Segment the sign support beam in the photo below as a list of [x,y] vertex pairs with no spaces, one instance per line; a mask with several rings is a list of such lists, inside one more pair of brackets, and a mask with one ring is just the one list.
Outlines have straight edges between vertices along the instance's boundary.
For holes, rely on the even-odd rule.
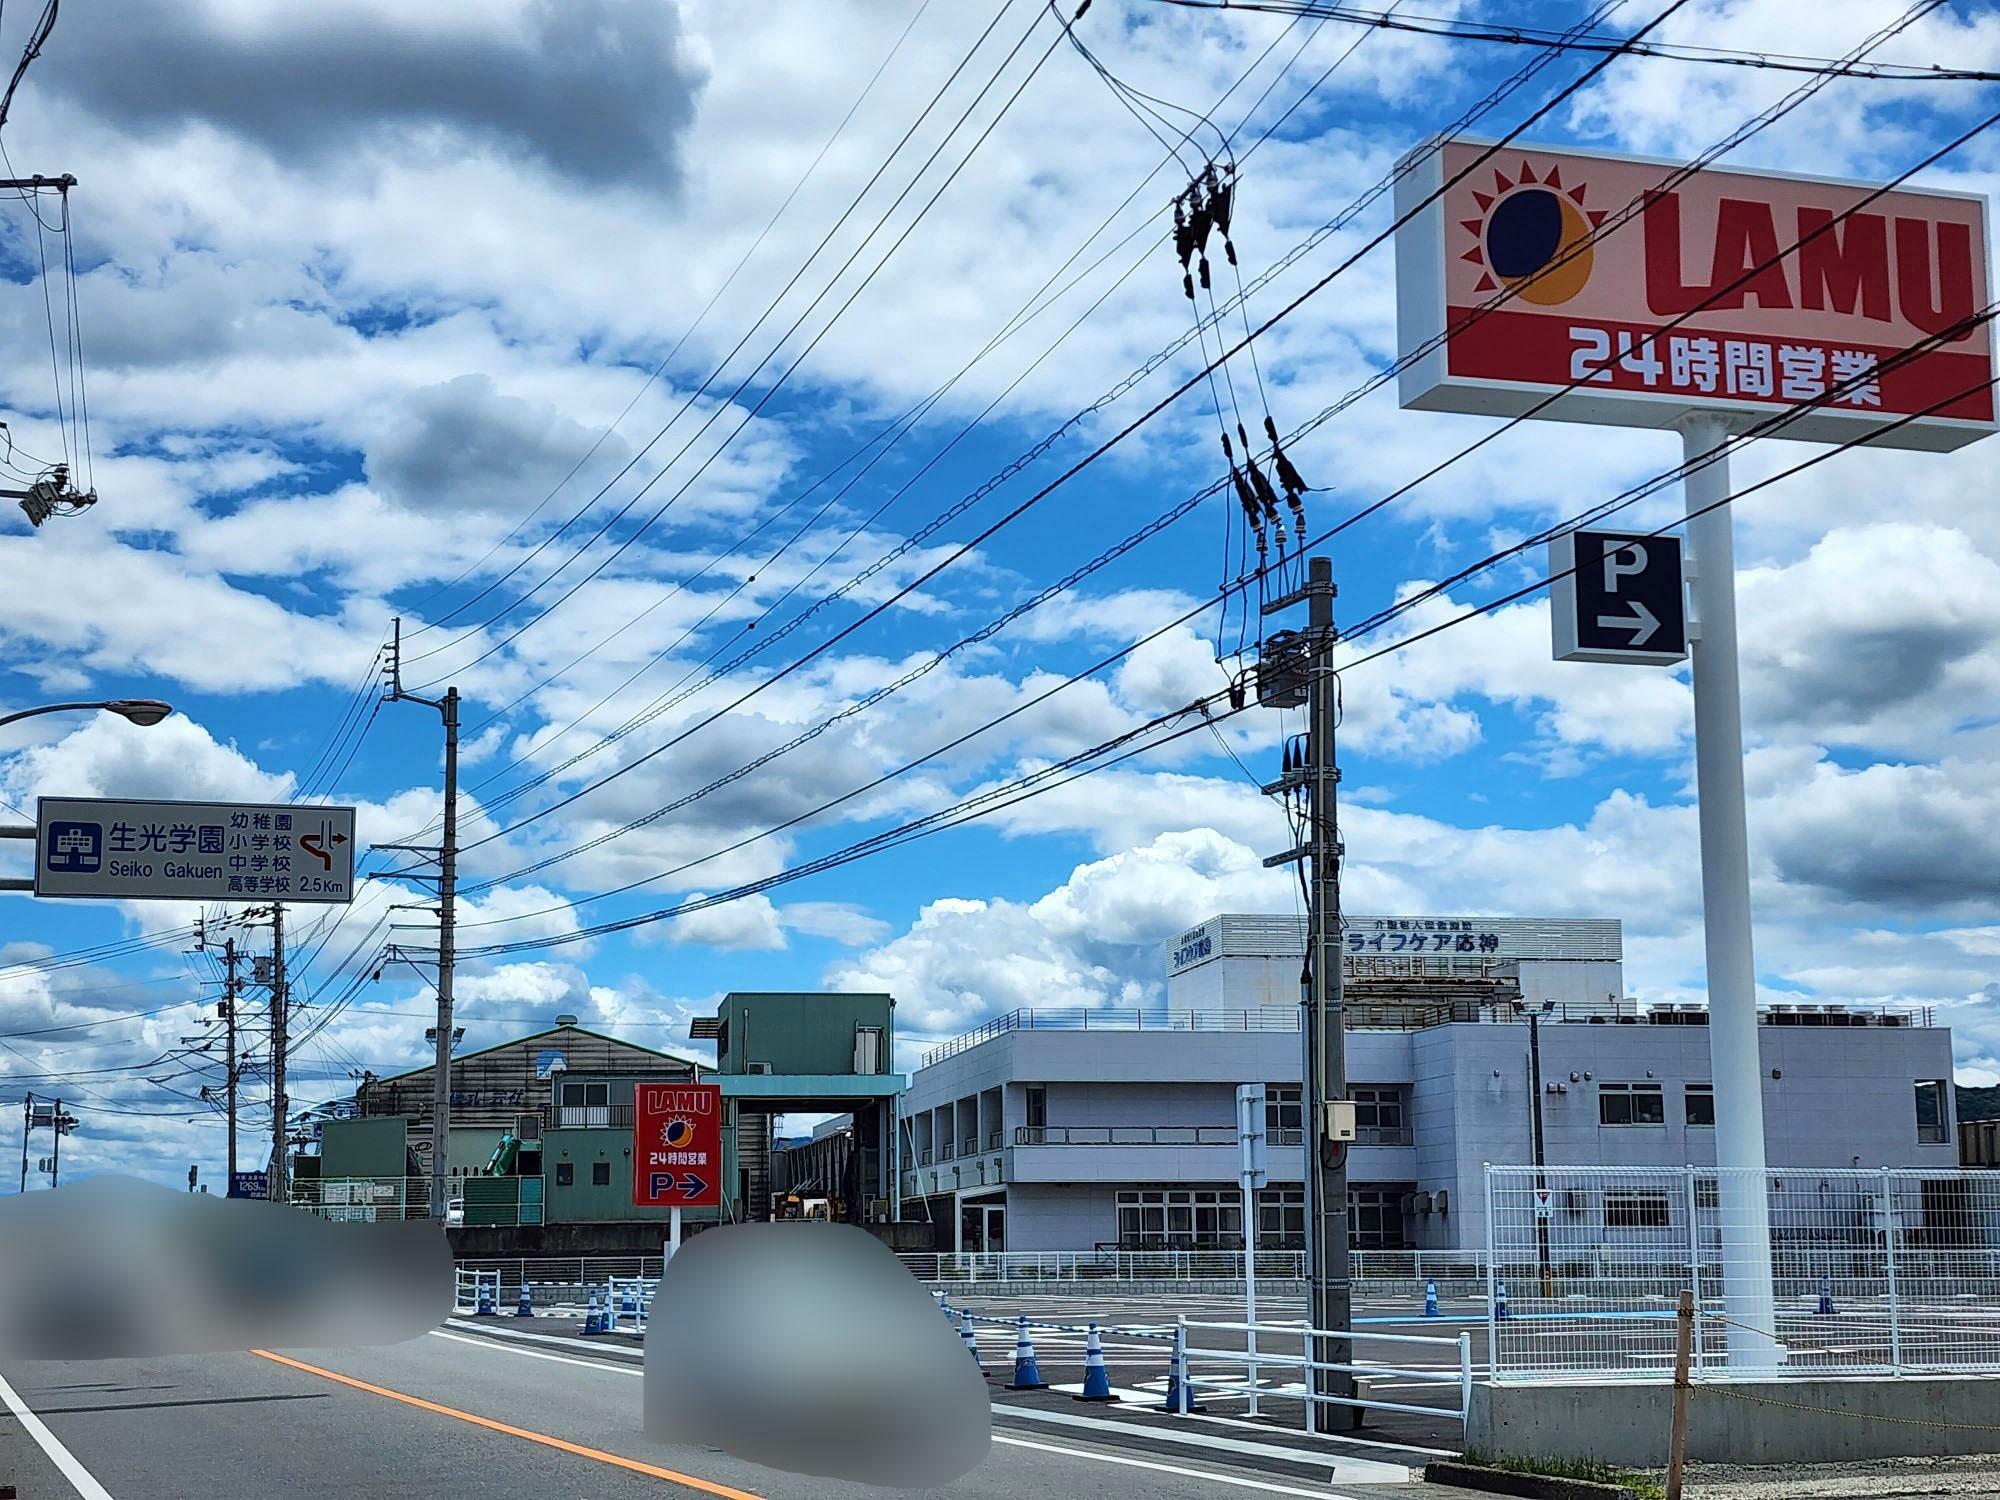
[[1732,1321],[1729,1362],[1748,1368],[1768,1367],[1784,1360],[1776,1335],[1768,1202],[1764,1191],[1765,1147],[1751,910],[1735,592],[1730,471],[1727,455],[1713,456],[1728,440],[1727,422],[1704,412],[1681,423],[1686,465],[1683,483],[1689,548],[1693,555],[1692,597],[1698,633],[1691,647],[1709,1032],[1715,1104],[1724,1306]]

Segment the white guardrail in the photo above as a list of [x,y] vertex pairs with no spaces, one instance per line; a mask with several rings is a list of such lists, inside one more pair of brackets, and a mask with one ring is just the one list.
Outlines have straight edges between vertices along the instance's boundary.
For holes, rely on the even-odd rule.
[[[961,1327],[983,1324],[1017,1331],[1031,1339],[1034,1332],[1095,1335],[1105,1348],[1134,1344],[1169,1345],[1166,1411],[1186,1416],[1194,1406],[1194,1392],[1245,1399],[1248,1416],[1260,1416],[1259,1398],[1299,1399],[1306,1433],[1313,1433],[1312,1408],[1325,1404],[1465,1420],[1469,1413],[1473,1375],[1470,1333],[1454,1337],[1315,1329],[1307,1321],[1250,1323],[1176,1318],[1170,1323],[1129,1325],[1047,1320],[954,1309],[948,1292],[932,1292],[947,1317]],[[1385,1378],[1452,1389],[1456,1405],[1444,1406],[1386,1400],[1367,1395],[1360,1384],[1354,1397],[1327,1396],[1313,1390],[1315,1373],[1348,1372],[1361,1381]],[[1394,1365],[1360,1358],[1356,1344],[1382,1344],[1450,1351],[1450,1365]],[[1236,1350],[1191,1345],[1189,1333],[1242,1333],[1246,1347]],[[1296,1380],[1277,1385],[1264,1385],[1264,1373],[1273,1370],[1296,1373]],[[1197,1365],[1241,1370],[1237,1379],[1193,1372]],[[1348,1360],[1329,1357],[1344,1344]]]
[[[1245,1255],[1242,1250],[1119,1249],[979,1252],[902,1252],[897,1257],[917,1280],[932,1283],[1026,1281],[1067,1282],[1154,1280],[1243,1280]],[[1436,1283],[1442,1297],[1486,1295],[1486,1256],[1480,1251],[1355,1251],[1351,1257],[1351,1275],[1358,1293],[1421,1294],[1426,1281]],[[1304,1280],[1304,1251],[1260,1248],[1256,1255],[1258,1282]]]

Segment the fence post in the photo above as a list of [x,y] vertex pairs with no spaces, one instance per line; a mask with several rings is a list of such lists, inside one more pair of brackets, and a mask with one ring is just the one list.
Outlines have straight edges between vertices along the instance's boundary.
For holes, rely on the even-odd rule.
[[1497,1229],[1495,1216],[1493,1166],[1488,1162],[1484,1168],[1484,1184],[1486,1215],[1486,1276],[1488,1296],[1488,1320],[1489,1379],[1498,1382],[1500,1365],[1497,1338],[1496,1302]]
[[1896,1255],[1897,1220],[1890,1169],[1883,1168],[1880,1175],[1880,1187],[1883,1213],[1892,1373],[1900,1374],[1902,1361],[1899,1294]]
[[1462,1422],[1469,1421],[1470,1409],[1470,1393],[1472,1381],[1471,1338],[1469,1332],[1461,1331],[1458,1336],[1458,1344],[1461,1396],[1460,1405],[1460,1417]]
[[1687,1427],[1687,1412],[1691,1386],[1689,1367],[1694,1327],[1699,1326],[1692,1293],[1684,1290],[1680,1296],[1677,1314],[1677,1330],[1673,1400],[1668,1473],[1666,1487],[1667,1500],[1682,1500]]
[[1686,1181],[1686,1205],[1689,1245],[1690,1281],[1695,1314],[1692,1333],[1693,1343],[1692,1355],[1695,1368],[1703,1368],[1704,1350],[1700,1312],[1703,1305],[1701,1282],[1701,1254],[1696,1167],[1689,1165],[1684,1168]]

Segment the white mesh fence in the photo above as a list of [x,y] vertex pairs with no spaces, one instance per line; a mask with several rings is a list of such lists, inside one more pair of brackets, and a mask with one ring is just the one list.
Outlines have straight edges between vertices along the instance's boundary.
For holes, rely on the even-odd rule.
[[2000,1172],[1921,1170],[1626,1168],[1488,1167],[1489,1310],[1495,1379],[1670,1378],[1675,1349],[1674,1307],[1682,1289],[1693,1291],[1698,1309],[1694,1354],[1696,1374],[1784,1373],[1810,1375],[2000,1370]]

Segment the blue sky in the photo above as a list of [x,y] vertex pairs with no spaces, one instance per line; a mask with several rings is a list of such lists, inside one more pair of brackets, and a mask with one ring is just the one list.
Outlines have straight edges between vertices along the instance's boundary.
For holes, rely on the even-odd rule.
[[[466,695],[465,839],[538,817],[467,853],[468,882],[509,876],[721,778],[979,629],[1219,477],[1213,411],[1198,390],[920,588],[782,680],[772,676],[948,555],[1200,369],[1187,347],[976,504],[736,671],[676,703],[677,686],[773,632],[993,476],[1188,330],[1177,263],[1153,241],[1177,181],[1157,143],[1065,46],[999,111],[1057,31],[1045,13],[963,130],[944,134],[1038,13],[1019,0],[899,153],[890,154],[999,5],[628,3],[260,6],[125,0],[116,27],[79,2],[23,85],[3,138],[17,170],[76,173],[74,238],[99,506],[36,532],[0,516],[0,706],[133,693],[175,703],[164,726],[50,717],[7,730],[0,795],[323,796],[359,806],[364,841],[405,841],[439,809],[437,716],[363,694],[394,615],[405,619],[409,683],[454,681]],[[1963,1080],[1997,1080],[2000,536],[1984,448],[1952,456],[1858,453],[1758,493],[1737,515],[1760,980],[1773,994],[1932,1007],[1954,1026]],[[458,987],[471,1046],[561,1013],[666,1046],[728,989],[861,986],[894,992],[907,1052],[1015,1006],[1157,1002],[1163,939],[1221,909],[1292,909],[1289,876],[1260,867],[1289,834],[1215,737],[1203,732],[970,826],[669,923],[466,963]],[[1685,673],[1549,662],[1546,603],[1536,596],[1347,673],[1342,749],[1351,910],[1609,915],[1625,921],[1628,987],[1650,1000],[1701,997],[1700,914]],[[546,938],[769,875],[1115,735],[1223,686],[1212,614],[834,815],[604,901],[584,898],[724,849],[969,731],[1187,610],[1234,565],[1218,499],[868,710],[674,814],[466,901],[464,943]],[[1214,114],[1243,161],[1235,244],[1255,277],[1380,179],[1397,157],[1523,64],[1523,49],[1253,15],[1099,3],[1078,34],[1135,87]],[[0,1099],[67,1086],[86,1108],[75,1168],[219,1169],[222,1133],[171,1050],[212,1016],[213,966],[179,944],[56,969],[47,956],[177,927],[195,913],[0,898]],[[1347,621],[1677,462],[1673,435],[1533,425],[1513,432],[1344,534],[1334,555]],[[304,1103],[421,1059],[429,990],[405,964],[368,979],[408,884],[378,881],[346,916],[296,910]],[[1295,427],[1395,357],[1392,258],[1373,250],[1229,365],[1237,401]],[[1729,162],[1868,178],[1896,174],[1994,107],[1991,86],[1836,80]],[[1688,157],[1796,85],[1796,74],[1623,60],[1532,129],[1531,140]],[[1402,413],[1384,389],[1295,445],[1317,528],[1488,431],[1484,418]],[[6,207],[3,415],[23,451],[60,452],[33,220]],[[1688,4],[1661,35],[1752,49],[1840,54],[1891,16],[1864,0]],[[2000,67],[2000,22],[1952,5],[1881,46],[1881,59]],[[1279,311],[1389,222],[1386,198],[1253,295],[1253,320]],[[1534,552],[1411,612],[1379,644],[1532,580]],[[1253,712],[1218,732],[1264,777],[1295,718]],[[2000,150],[1983,135],[1917,181],[1990,193]],[[1562,58],[1481,126],[1507,128],[1590,64]],[[766,683],[756,697],[573,805],[543,810]],[[667,698],[660,716],[501,805],[492,801]],[[1749,483],[1808,452],[1771,442],[1736,464]],[[885,427],[903,434],[849,487],[850,455]],[[1634,514],[1657,525],[1679,504],[1671,490]],[[1629,31],[1658,9],[1631,3],[1606,24]]]

